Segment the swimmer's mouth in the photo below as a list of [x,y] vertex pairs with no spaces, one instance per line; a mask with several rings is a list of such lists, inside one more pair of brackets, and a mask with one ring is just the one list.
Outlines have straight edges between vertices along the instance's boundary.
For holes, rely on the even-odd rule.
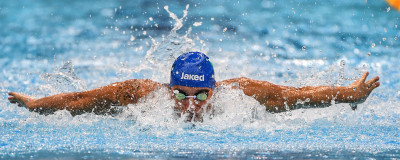
[[177,116],[186,122],[194,122],[203,121],[203,117],[202,116],[203,114],[199,112],[197,113],[194,111],[190,111],[188,110],[185,112],[180,111],[176,110],[175,113]]
[[194,113],[188,112],[190,113],[188,113],[184,116],[186,116],[185,119],[186,117],[186,122],[192,122],[193,121]]

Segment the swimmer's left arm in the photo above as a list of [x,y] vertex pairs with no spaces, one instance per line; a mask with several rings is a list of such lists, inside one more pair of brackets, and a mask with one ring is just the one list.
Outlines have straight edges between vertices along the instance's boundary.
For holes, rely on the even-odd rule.
[[303,105],[319,107],[328,106],[330,105],[332,100],[338,103],[362,103],[374,89],[380,85],[378,76],[366,82],[365,81],[368,75],[367,71],[361,78],[349,86],[337,86],[333,87],[329,86],[310,86],[297,88],[293,87],[277,85],[264,81],[255,80],[247,78],[239,78],[222,81],[217,83],[217,85],[238,83],[238,88],[243,90],[244,94],[254,97],[258,101],[266,107],[269,112],[280,112],[295,109],[299,106]]
[[380,85],[379,77],[377,76],[367,81],[365,80],[369,74],[368,72],[365,72],[361,78],[357,80],[349,86],[311,86],[303,87],[299,88],[289,87],[283,91],[283,95],[286,99],[286,103],[290,106],[290,109],[294,109],[295,107],[303,105],[319,107],[324,106],[329,106],[333,100],[336,103],[363,103],[372,91]]

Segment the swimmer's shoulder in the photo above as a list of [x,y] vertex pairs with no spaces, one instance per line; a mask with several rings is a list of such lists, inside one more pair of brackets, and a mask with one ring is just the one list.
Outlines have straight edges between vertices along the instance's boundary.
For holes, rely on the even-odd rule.
[[125,105],[130,104],[137,103],[139,99],[146,96],[150,93],[160,89],[164,87],[164,85],[158,82],[152,81],[154,80],[144,79],[132,79],[121,82],[118,82],[110,85],[115,85],[116,88],[115,93],[116,99],[121,103],[119,104]]
[[146,94],[150,92],[158,89],[165,86],[164,85],[164,84],[148,79],[130,79],[122,82],[119,82],[111,84],[111,85],[116,86],[118,86],[118,91],[116,92],[133,92],[137,93]]

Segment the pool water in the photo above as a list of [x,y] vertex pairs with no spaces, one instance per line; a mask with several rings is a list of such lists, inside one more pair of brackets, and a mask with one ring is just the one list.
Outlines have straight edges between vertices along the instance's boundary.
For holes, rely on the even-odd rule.
[[[0,90],[2,94],[0,101],[0,159],[114,159],[147,158],[173,159],[184,158],[212,159],[227,158],[254,159],[315,159],[348,159],[352,158],[369,159],[400,158],[400,64],[400,39],[400,13],[383,1],[348,1],[344,0],[328,1],[319,0],[285,1],[272,0],[250,1],[132,1],[108,1],[104,0],[74,1],[0,1]],[[117,108],[121,111],[115,115],[97,115],[90,113],[74,116],[64,110],[45,116],[7,102],[8,92],[19,92],[38,98],[64,92],[82,91],[133,78],[147,78],[163,83],[169,83],[169,70],[174,58],[185,51],[202,51],[210,57],[215,67],[217,81],[242,76],[295,87],[321,85],[349,85],[366,71],[370,71],[370,77],[379,76],[381,84],[357,110],[353,111],[348,104],[334,104],[326,108],[306,108],[275,114],[266,112],[264,107],[250,97],[245,96],[241,91],[223,87],[217,88],[218,92],[211,100],[218,114],[205,116],[203,122],[185,123],[182,119],[175,117],[172,108],[174,102],[168,98],[168,89],[157,90],[156,95],[137,104]]]

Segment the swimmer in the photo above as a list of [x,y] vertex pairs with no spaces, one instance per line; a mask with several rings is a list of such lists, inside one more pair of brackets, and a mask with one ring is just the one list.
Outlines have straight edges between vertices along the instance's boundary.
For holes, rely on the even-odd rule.
[[175,105],[174,109],[184,115],[189,115],[187,119],[197,118],[201,118],[204,106],[208,110],[212,108],[212,104],[207,103],[214,94],[214,89],[219,86],[232,86],[230,87],[241,89],[245,95],[252,97],[265,107],[268,112],[281,112],[298,108],[303,106],[320,107],[330,106],[331,102],[357,104],[364,102],[371,92],[380,85],[378,76],[366,81],[369,72],[365,72],[360,79],[357,80],[349,86],[307,86],[298,88],[286,86],[276,85],[266,81],[254,80],[246,77],[236,78],[216,82],[215,79],[213,65],[205,54],[198,52],[189,52],[179,56],[172,65],[170,83],[168,84],[163,84],[147,79],[133,79],[115,83],[102,87],[87,91],[79,92],[63,93],[38,99],[10,91],[8,99],[11,103],[16,103],[20,106],[26,107],[31,111],[35,111],[41,113],[50,113],[60,110],[68,110],[73,115],[81,114],[87,112],[91,112],[103,114],[111,112],[112,106],[124,106],[137,103],[143,98],[162,87],[169,87],[170,97],[175,100]]

